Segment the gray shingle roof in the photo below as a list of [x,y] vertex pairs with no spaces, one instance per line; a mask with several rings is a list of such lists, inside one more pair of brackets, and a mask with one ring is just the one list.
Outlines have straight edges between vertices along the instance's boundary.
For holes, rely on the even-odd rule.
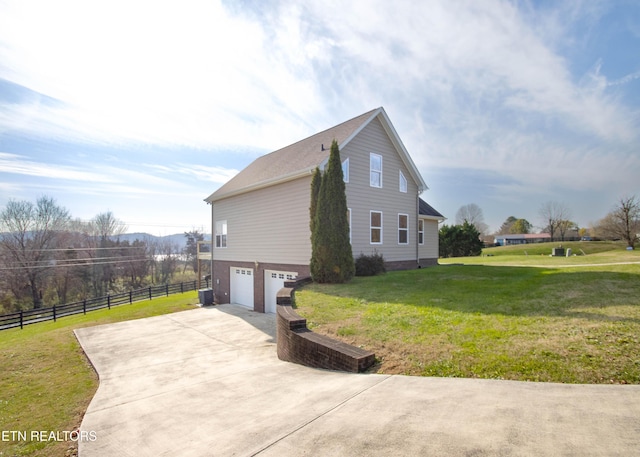
[[419,215],[424,216],[429,216],[435,218],[442,218],[444,221],[445,217],[427,203],[427,202],[420,198],[419,201]]
[[211,202],[250,190],[255,189],[311,172],[325,160],[329,157],[331,143],[335,139],[341,147],[349,140],[376,115],[383,109],[377,108],[361,115],[290,145],[258,158],[249,165],[233,178],[208,197],[206,201]]

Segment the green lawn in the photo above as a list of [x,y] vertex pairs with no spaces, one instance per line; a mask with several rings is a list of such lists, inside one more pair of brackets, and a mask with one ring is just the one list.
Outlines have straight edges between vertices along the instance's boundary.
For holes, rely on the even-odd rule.
[[[640,383],[640,264],[584,266],[574,265],[575,259],[543,258],[554,262],[553,267],[509,266],[509,262],[516,264],[538,263],[537,259],[511,253],[504,256],[498,265],[498,256],[448,260],[465,265],[452,265],[400,272],[391,272],[378,277],[358,278],[345,285],[308,285],[296,293],[297,312],[308,319],[311,329],[375,351],[380,363],[376,367],[378,372],[428,376],[470,377],[574,383]],[[587,255],[593,264],[640,261],[639,255],[616,248],[617,256],[609,249]],[[487,265],[466,265],[483,259]]]
[[[87,360],[72,331],[77,328],[110,323],[147,317],[190,309],[198,302],[197,291],[181,294],[90,312],[86,315],[63,317],[57,321],[28,325],[23,329],[0,330],[0,431],[73,431],[79,427],[84,413],[98,386],[97,376]],[[33,456],[63,455],[76,447],[73,442],[12,442],[0,440],[0,456],[28,455]]]
[[[441,264],[451,264],[455,263],[497,265],[517,265],[548,266],[552,267],[560,266],[619,263],[630,262],[640,262],[640,250],[626,251],[626,244],[619,242],[556,242],[552,243],[541,243],[488,248],[483,249],[482,256],[475,257],[439,259]],[[552,248],[561,246],[566,250],[571,249],[572,257],[551,257]]]

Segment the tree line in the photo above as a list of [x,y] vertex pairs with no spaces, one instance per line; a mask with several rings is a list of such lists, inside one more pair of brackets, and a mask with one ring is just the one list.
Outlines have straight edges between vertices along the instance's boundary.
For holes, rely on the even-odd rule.
[[204,235],[196,230],[185,233],[186,247],[182,249],[170,242],[147,239],[125,240],[119,239],[128,228],[110,212],[100,213],[87,222],[72,218],[68,210],[58,205],[53,198],[42,196],[35,202],[10,200],[0,214],[0,313],[67,303],[143,287],[148,285],[172,281],[175,275],[181,275],[181,280],[192,280],[197,270],[197,242],[204,240]]
[[[588,228],[578,226],[572,219],[572,214],[570,208],[560,202],[552,201],[546,202],[539,208],[538,213],[540,224],[540,232],[549,234],[550,241],[565,241],[569,239],[584,239],[621,240],[625,242],[628,247],[635,248],[640,232],[640,199],[636,196],[627,196],[619,199],[607,215]],[[478,245],[477,240],[507,234],[528,234],[534,232],[534,225],[526,219],[509,216],[494,234],[488,234],[488,227],[485,223],[481,208],[477,205],[472,203],[461,207],[456,214],[456,224],[451,226],[443,225],[440,230],[440,257],[452,257],[476,255],[481,254],[482,242]]]

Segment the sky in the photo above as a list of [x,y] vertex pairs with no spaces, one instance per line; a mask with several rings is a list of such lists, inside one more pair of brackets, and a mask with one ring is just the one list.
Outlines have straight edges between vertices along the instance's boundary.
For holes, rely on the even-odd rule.
[[429,187],[421,196],[453,223],[459,207],[473,203],[482,209],[485,221],[493,232],[509,217],[524,218],[540,229],[540,206],[551,201],[565,205],[579,227],[587,227],[605,216],[623,196],[640,195],[640,2],[635,0],[603,1],[397,0],[310,1],[123,0],[0,0],[0,210],[11,200],[35,200],[43,195],[53,198],[74,217],[85,221],[109,210],[133,232],[167,235],[194,229],[210,233],[210,208],[203,200],[254,159],[382,105]]

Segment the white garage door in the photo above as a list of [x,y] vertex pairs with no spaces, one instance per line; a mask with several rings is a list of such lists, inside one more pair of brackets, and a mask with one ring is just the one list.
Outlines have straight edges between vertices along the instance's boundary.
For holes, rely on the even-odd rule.
[[231,267],[230,272],[230,303],[238,304],[249,307],[253,310],[254,304],[254,280],[253,269],[235,267]]
[[265,277],[264,281],[265,287],[265,313],[276,313],[276,298],[278,290],[284,287],[285,280],[291,280],[297,278],[297,273],[292,272],[265,270]]

